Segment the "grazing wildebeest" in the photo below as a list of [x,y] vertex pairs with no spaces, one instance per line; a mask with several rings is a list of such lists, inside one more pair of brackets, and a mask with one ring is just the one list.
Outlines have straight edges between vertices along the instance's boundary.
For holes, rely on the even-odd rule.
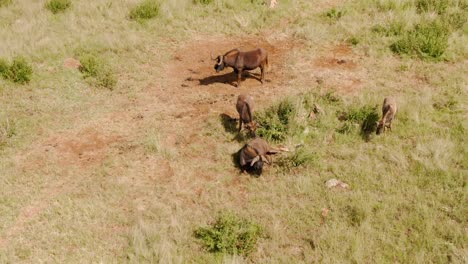
[[383,132],[385,132],[385,128],[389,128],[391,132],[392,120],[394,119],[397,112],[397,105],[395,99],[392,97],[386,97],[384,100],[382,110],[382,119],[377,123],[377,127],[376,134],[378,135]]
[[275,154],[279,152],[279,150],[271,148],[266,141],[261,138],[257,137],[251,141],[243,147],[240,151],[239,161],[241,168],[242,172],[248,171],[252,171],[257,174],[261,175],[264,163],[271,164],[271,159],[270,155]]
[[265,78],[265,72],[268,65],[268,55],[266,51],[262,48],[258,48],[254,50],[244,52],[237,48],[232,50],[231,50],[226,53],[215,58],[216,62],[214,67],[217,72],[222,71],[226,67],[232,67],[237,75],[237,86],[240,87],[241,81],[241,76],[243,71],[247,70],[253,70],[260,67],[261,71],[261,78],[260,80],[263,85]]
[[256,135],[255,132],[258,126],[257,122],[253,120],[253,102],[254,100],[252,96],[243,94],[239,94],[236,105],[237,112],[239,113],[239,132],[240,132],[242,128],[242,124],[244,123],[244,127],[248,129],[254,137]]

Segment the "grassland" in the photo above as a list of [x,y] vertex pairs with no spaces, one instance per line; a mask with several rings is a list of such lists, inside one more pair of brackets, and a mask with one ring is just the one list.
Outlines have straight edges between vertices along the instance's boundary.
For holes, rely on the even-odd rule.
[[[468,258],[467,224],[468,126],[468,46],[467,1],[426,1],[372,0],[346,1],[321,1],[279,0],[276,9],[270,9],[260,0],[164,1],[0,1],[0,247],[0,263],[115,263],[452,263],[466,263]],[[254,95],[258,119],[275,125],[263,127],[262,135],[274,145],[285,145],[293,151],[276,156],[260,178],[241,174],[232,158],[248,139],[235,133],[235,100],[240,91]],[[208,225],[227,212],[260,226],[263,234],[246,256],[209,252],[193,232]],[[271,68],[263,87],[255,78],[246,78],[241,90],[229,84],[235,79],[224,71],[216,78],[209,56],[238,46],[249,47],[264,46],[271,54]],[[400,107],[392,131],[381,136],[362,131],[362,122],[378,113],[384,96],[395,96]],[[324,183],[334,177],[350,185],[348,190],[328,189]],[[28,64],[33,69],[28,81],[16,81],[19,73],[29,72]],[[48,2],[67,7],[57,13],[47,9]],[[324,111],[309,118],[317,104]],[[71,58],[81,61],[81,66],[65,63]]]

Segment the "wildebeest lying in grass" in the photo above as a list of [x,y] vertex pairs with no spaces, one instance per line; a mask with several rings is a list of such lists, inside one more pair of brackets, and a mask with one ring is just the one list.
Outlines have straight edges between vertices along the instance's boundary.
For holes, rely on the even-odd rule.
[[260,67],[261,71],[261,78],[260,80],[263,85],[265,77],[265,71],[268,66],[268,55],[266,51],[262,48],[258,48],[254,50],[244,52],[237,48],[227,52],[223,55],[220,55],[215,58],[216,62],[214,67],[217,72],[222,71],[226,67],[232,67],[237,75],[237,87],[240,87],[241,81],[241,76],[243,71],[248,70],[253,70]]
[[263,168],[264,163],[271,164],[272,160],[271,155],[275,154],[281,151],[289,151],[285,148],[274,148],[270,147],[268,143],[262,138],[257,137],[251,141],[243,147],[240,151],[239,162],[242,172],[248,171],[256,174],[261,175]]
[[377,123],[377,127],[376,134],[378,135],[383,132],[385,132],[385,128],[389,128],[391,132],[392,121],[394,118],[397,112],[397,105],[395,99],[392,97],[386,97],[384,100],[382,110],[382,119]]
[[244,124],[244,127],[250,131],[253,136],[256,136],[255,132],[258,126],[257,122],[253,120],[253,102],[254,100],[252,96],[243,94],[239,94],[236,105],[237,112],[239,113],[239,132],[240,132],[242,128],[242,124]]

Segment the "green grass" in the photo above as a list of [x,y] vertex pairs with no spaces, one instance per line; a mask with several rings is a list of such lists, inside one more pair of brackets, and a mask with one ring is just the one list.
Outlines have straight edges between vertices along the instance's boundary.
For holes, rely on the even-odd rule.
[[56,14],[64,11],[71,7],[71,0],[50,0],[46,3],[45,7],[49,10],[54,14]]
[[[0,70],[3,76],[19,53],[33,69],[30,81],[20,85],[2,77],[0,83],[0,257],[1,263],[279,263],[465,263],[466,253],[466,177],[468,169],[467,77],[466,10],[461,1],[451,1],[443,13],[417,10],[416,1],[386,0],[365,0],[341,2],[331,7],[329,1],[281,0],[275,9],[270,9],[260,1],[240,0],[215,1],[206,5],[187,0],[160,1],[159,14],[142,25],[125,19],[140,1],[75,1],[63,16],[52,16],[44,1],[14,1],[0,10]],[[265,168],[263,176],[258,178],[240,173],[232,157],[250,138],[235,138],[232,129],[226,129],[220,119],[220,114],[235,118],[234,102],[240,90],[222,83],[199,87],[194,80],[189,88],[180,86],[186,77],[214,76],[208,51],[245,44],[255,45],[264,43],[271,54],[271,71],[264,86],[248,77],[244,87],[256,100],[255,115],[264,125],[264,134],[273,146],[287,146],[291,151],[273,156],[273,164]],[[268,233],[251,246],[248,256],[209,252],[202,241],[221,237],[205,231],[205,240],[197,239],[193,231],[201,227],[211,231],[220,211],[243,217],[232,226],[240,227],[243,219],[262,227]],[[408,55],[396,56],[388,47],[411,34],[428,40],[425,34],[412,32],[423,24],[429,27],[435,21],[447,29],[447,47],[439,58],[426,60],[413,48]],[[395,96],[399,109],[391,131],[364,141],[361,130],[364,120],[374,120],[385,96]],[[111,80],[106,72],[118,80],[113,91],[98,88],[98,76]],[[349,190],[328,189],[324,183],[333,177],[349,184]],[[343,59],[348,63],[323,67],[314,63],[324,58]],[[332,23],[324,14],[332,8],[346,13]],[[63,63],[72,57],[83,62],[82,72]],[[352,42],[353,37],[359,42],[343,51],[336,48]],[[311,120],[316,105],[324,110]],[[233,233],[222,231],[230,239],[217,241],[235,241]],[[183,65],[175,56],[190,62]],[[343,119],[349,113],[353,121]],[[238,124],[228,118],[233,128]]]
[[139,21],[150,19],[156,17],[159,13],[160,6],[159,2],[158,2],[154,0],[144,0],[136,6],[130,11],[129,17],[132,19],[137,20],[141,20]]
[[14,1],[12,0],[0,0],[0,7],[6,6],[12,3]]

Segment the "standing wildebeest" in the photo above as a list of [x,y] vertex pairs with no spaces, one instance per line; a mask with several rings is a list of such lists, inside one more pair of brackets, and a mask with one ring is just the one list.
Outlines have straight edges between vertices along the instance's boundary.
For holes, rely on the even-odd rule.
[[242,124],[244,123],[245,128],[247,128],[251,133],[254,137],[256,135],[255,132],[258,126],[258,125],[253,119],[253,102],[254,100],[252,96],[243,94],[239,94],[236,105],[237,112],[239,113],[239,132],[240,132],[242,128]]
[[389,128],[391,132],[392,121],[394,118],[397,112],[397,107],[395,99],[392,97],[386,97],[384,100],[382,110],[382,119],[377,123],[377,127],[376,134],[378,135],[383,132],[385,132],[385,128]]
[[264,162],[268,164],[272,163],[270,155],[278,153],[279,150],[274,149],[270,147],[266,141],[258,137],[247,144],[240,150],[239,161],[241,168],[242,172],[247,170],[252,171],[257,174],[261,175],[263,167]]
[[216,63],[214,67],[217,72],[222,71],[226,67],[232,67],[237,75],[237,86],[240,87],[241,81],[241,75],[244,70],[253,70],[260,67],[261,71],[261,83],[264,84],[265,74],[266,69],[268,66],[268,57],[267,53],[264,49],[260,48],[253,50],[244,52],[237,48],[227,52],[223,55],[219,55],[216,59]]

